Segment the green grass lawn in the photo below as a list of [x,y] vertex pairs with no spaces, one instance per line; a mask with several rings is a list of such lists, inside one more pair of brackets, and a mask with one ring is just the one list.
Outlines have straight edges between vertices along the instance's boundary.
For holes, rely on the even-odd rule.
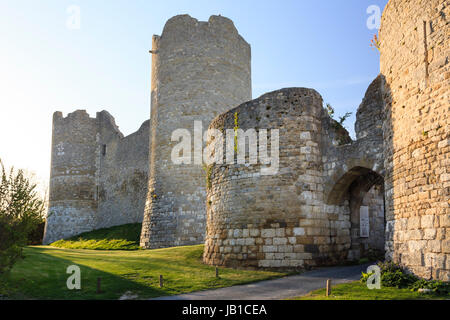
[[421,293],[414,291],[410,291],[410,289],[399,289],[391,287],[381,287],[381,289],[368,289],[367,286],[359,281],[349,283],[336,285],[332,287],[332,292],[330,297],[326,297],[326,289],[321,289],[313,291],[307,295],[290,299],[293,300],[408,300],[450,299],[450,296],[439,296],[431,294]]
[[[63,249],[50,246],[29,246],[24,249],[25,259],[21,260],[15,264],[8,279],[0,277],[0,293],[12,299],[117,299],[127,291],[137,294],[141,299],[189,292],[235,285],[284,276],[286,273],[261,271],[239,270],[220,268],[220,279],[215,278],[215,268],[203,264],[201,260],[203,245],[190,246],[151,250],[119,251],[120,250],[107,251],[76,249]],[[81,268],[81,290],[68,290],[66,286],[67,278],[71,275],[66,273],[67,267],[74,264]],[[96,294],[97,277],[101,277],[102,289],[103,293]],[[159,288],[159,274],[164,276],[164,288]]]
[[62,248],[75,249],[107,250],[136,250],[140,249],[139,243],[142,224],[138,223],[133,224],[127,224],[108,228],[100,229],[85,233],[66,239],[57,241],[51,244],[51,246]]

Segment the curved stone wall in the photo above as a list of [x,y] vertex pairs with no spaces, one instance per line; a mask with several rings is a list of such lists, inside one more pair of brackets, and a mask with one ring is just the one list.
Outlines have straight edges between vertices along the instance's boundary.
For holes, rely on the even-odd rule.
[[[322,151],[320,145],[322,137],[322,128],[321,124],[323,113],[322,98],[315,90],[302,88],[291,88],[268,93],[255,100],[243,104],[219,116],[211,123],[210,128],[223,130],[234,129],[236,116],[239,129],[246,130],[254,128],[259,132],[266,128],[272,136],[274,128],[279,130],[279,171],[272,175],[261,175],[262,164],[212,164],[210,171],[210,186],[207,193],[207,231],[204,256],[204,261],[209,264],[237,267],[296,268],[324,264],[331,264],[345,257],[349,246],[349,232],[344,228],[349,222],[344,210],[330,214],[324,211]],[[219,140],[210,140],[218,151],[221,146]],[[271,151],[271,143],[267,148]]]
[[[329,116],[323,107],[321,97],[314,89],[298,88],[288,88],[268,93],[255,100],[247,102],[215,118],[210,126],[208,145],[210,155],[216,157],[207,170],[207,230],[204,255],[205,264],[253,268],[305,268],[321,265],[331,265],[343,260],[356,260],[374,250],[383,254],[384,239],[383,166],[382,152],[383,144],[381,132],[382,116],[381,82],[378,76],[369,87],[357,113],[357,123],[356,130],[359,140],[351,141],[346,130]],[[272,157],[273,130],[278,130],[279,160],[277,173],[264,175],[262,170],[268,166],[261,161],[262,142],[261,137],[269,134],[267,149]],[[247,150],[237,147],[234,158],[227,155],[229,143],[233,146],[235,132],[237,142],[241,134],[245,138],[252,136],[251,129],[260,140],[248,145]],[[366,234],[360,234],[360,215],[361,207],[366,210],[370,226]],[[259,151],[256,163],[249,163],[256,157],[247,157],[252,145]],[[246,163],[238,162],[243,153],[247,156]],[[224,138],[220,139],[213,129],[220,130]]]
[[[199,21],[187,15],[179,15],[168,20],[160,37],[154,35],[152,53],[152,87],[151,134],[152,138],[149,188],[141,237],[141,246],[145,248],[155,248],[203,243],[205,231],[205,199],[206,193],[202,168],[201,149],[199,159],[191,157],[191,164],[174,164],[171,159],[171,151],[178,141],[171,141],[172,132],[177,129],[187,129],[194,138],[199,135],[202,140],[203,130],[193,131],[194,121],[201,121],[204,130],[214,117],[232,107],[251,99],[250,46],[238,33],[232,21],[220,16],[211,16],[208,22]],[[199,147],[194,144],[194,152]]]
[[51,171],[49,191],[49,205],[43,243],[47,244],[57,240],[95,229],[97,208],[96,189],[96,157],[98,150],[98,146],[96,142],[97,122],[95,118],[90,118],[85,110],[77,110],[64,118],[61,112],[55,112],[53,116]]
[[378,75],[371,83],[366,91],[364,98],[357,111],[356,116],[355,128],[356,138],[359,139],[370,136],[382,140],[383,111],[382,97],[383,83],[383,79],[381,75]]
[[414,1],[390,0],[383,13],[379,35],[381,43],[380,67],[384,82],[385,113],[387,117],[383,127],[385,146],[387,230],[387,258],[400,263],[416,274],[422,277],[450,280],[450,241],[449,237],[450,219],[449,199],[450,177],[450,165],[449,161],[450,139],[449,107],[450,103],[450,67],[449,60],[450,26],[449,22],[450,6],[448,0],[418,0]]

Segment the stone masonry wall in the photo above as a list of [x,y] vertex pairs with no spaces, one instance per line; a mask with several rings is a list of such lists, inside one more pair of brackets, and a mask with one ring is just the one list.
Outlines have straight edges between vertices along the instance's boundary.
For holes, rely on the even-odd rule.
[[370,236],[362,241],[364,244],[364,250],[374,249],[380,251],[384,253],[385,241],[385,221],[384,198],[384,185],[374,185],[366,194],[363,199],[362,206],[369,206],[369,224],[370,228],[369,233]]
[[[382,178],[374,184],[363,175],[350,185],[349,194],[351,233],[351,248],[349,252],[349,260],[357,260],[369,254],[374,255],[380,258],[384,256],[385,236],[384,191]],[[361,235],[360,215],[362,206],[368,207],[369,221],[369,232],[367,237]],[[361,188],[361,180],[365,180],[364,185],[369,182],[370,189],[365,188]]]
[[148,169],[149,121],[145,122],[137,132],[124,138],[115,123],[114,118],[106,111],[98,112],[96,118],[92,118],[83,110],[77,110],[64,118],[61,112],[55,112],[53,119],[52,161],[51,170],[49,208],[44,239],[44,245],[49,243],[95,229],[128,223],[134,223],[142,221],[148,178]]
[[290,88],[268,93],[255,100],[243,104],[215,118],[210,127],[223,130],[234,128],[234,113],[238,114],[239,128],[243,130],[252,129],[279,129],[279,172],[273,175],[260,175],[261,163],[249,165],[239,164],[212,164],[210,176],[211,184],[207,194],[207,231],[204,255],[204,262],[210,264],[236,267],[299,268],[324,264],[330,264],[345,257],[349,245],[348,216],[342,208],[332,212],[324,211],[323,186],[323,168],[321,160],[320,142],[322,138],[321,121],[323,110],[321,97],[315,90],[302,88]]
[[450,281],[450,211],[449,207],[450,165],[449,159],[450,143],[449,107],[450,103],[450,70],[449,57],[450,29],[449,25],[450,5],[449,0],[418,0],[414,1],[390,0],[383,13],[379,36],[381,43],[381,56],[380,61],[381,73],[384,78],[384,95],[386,120],[383,127],[385,145],[387,232],[387,258],[400,263],[418,276]]
[[322,119],[322,126],[326,133],[322,135],[321,149],[323,150],[323,159],[325,171],[324,189],[327,204],[339,205],[341,201],[345,196],[351,184],[358,177],[362,175],[366,175],[372,172],[382,177],[384,176],[383,139],[381,128],[383,124],[383,116],[382,81],[381,76],[377,76],[371,83],[366,91],[363,99],[357,110],[356,114],[355,131],[357,140],[344,143],[340,143],[343,139],[336,135],[336,127],[330,119],[325,114]]
[[[381,77],[377,76],[369,86],[361,103],[357,110],[356,115],[355,131],[357,140],[344,143],[343,139],[336,135],[336,124],[327,117],[323,117],[322,124],[324,132],[322,136],[322,159],[324,167],[324,198],[328,210],[340,210],[349,215],[346,227],[350,237],[347,260],[357,260],[369,253],[369,249],[376,249],[381,255],[384,251],[384,208],[379,207],[379,202],[383,203],[383,196],[382,192],[373,193],[375,188],[383,185],[384,168],[383,163],[383,140],[381,128],[383,123],[383,115],[382,84]],[[360,207],[366,204],[369,208],[370,222],[369,238],[363,238],[360,234]]]
[[[220,16],[211,16],[208,22],[199,21],[187,15],[181,15],[168,19],[161,36],[153,36],[152,59],[152,104],[151,115],[152,127],[151,132],[152,138],[149,187],[141,238],[141,246],[145,248],[156,248],[203,243],[205,231],[205,198],[206,194],[200,149],[200,161],[195,160],[191,155],[191,164],[174,164],[171,159],[172,148],[180,141],[171,141],[172,132],[177,129],[187,129],[193,137],[198,134],[202,140],[203,132],[214,117],[230,108],[251,99],[250,46],[238,33],[231,20]],[[203,129],[193,133],[194,121],[201,121]],[[199,147],[192,144],[197,151]]]
[[78,110],[63,118],[62,112],[55,112],[53,117],[52,149],[49,194],[49,206],[43,243],[47,244],[57,240],[71,236],[75,234],[94,229],[97,209],[96,188],[95,178],[96,174],[96,155],[98,151],[96,140],[97,124],[95,118],[91,118],[84,110]]
[[96,228],[100,228],[129,223],[138,223],[142,222],[147,192],[148,178],[149,134],[149,120],[145,121],[141,126],[138,131],[123,138],[123,136],[115,125],[114,120],[107,112],[104,111],[97,115],[100,130],[98,138],[98,143],[101,150],[98,156],[99,169],[98,172],[98,211]]
[[362,102],[358,108],[356,115],[355,130],[357,140],[369,136],[382,141],[383,110],[382,93],[383,78],[379,74],[371,83],[366,91],[365,95]]
[[[207,232],[203,259],[207,264],[253,268],[304,268],[320,265],[332,265],[339,261],[358,259],[372,247],[381,248],[384,244],[384,221],[380,205],[383,201],[382,192],[369,191],[376,185],[382,185],[384,172],[382,155],[383,145],[381,132],[382,118],[381,82],[379,76],[369,87],[357,113],[357,141],[351,141],[346,130],[329,117],[322,104],[322,97],[315,90],[302,88],[291,88],[275,91],[243,104],[215,118],[210,125],[210,129],[234,129],[237,117],[239,129],[245,130],[252,129],[279,129],[279,171],[273,175],[260,175],[261,163],[253,164],[225,164],[214,163],[209,167],[207,180],[210,185],[207,191]],[[368,240],[351,230],[359,229],[359,211],[362,204],[368,205],[372,224]],[[211,136],[208,143],[220,151],[220,140]]]

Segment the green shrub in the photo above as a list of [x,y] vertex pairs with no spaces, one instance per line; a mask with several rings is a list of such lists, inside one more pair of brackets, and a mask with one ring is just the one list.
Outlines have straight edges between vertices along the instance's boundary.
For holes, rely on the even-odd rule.
[[429,289],[433,291],[431,292],[437,294],[442,295],[450,295],[450,283],[444,282],[445,281],[433,280],[428,280],[420,279],[413,283],[411,287],[411,291],[417,291],[420,289]]
[[[400,266],[392,263],[384,262],[380,262],[377,264],[380,268],[381,278],[381,285],[385,287],[407,288],[411,286],[415,282],[419,279],[413,275],[408,274],[403,271]],[[361,283],[366,283],[371,274],[372,273],[365,273],[363,272],[360,279]]]
[[[417,291],[420,289],[430,289],[434,293],[440,295],[450,295],[450,283],[437,280],[430,280],[420,279],[414,275],[406,273],[404,269],[399,265],[392,262],[378,262],[377,265],[380,269],[381,277],[381,285],[384,287],[395,287],[400,289],[407,288],[412,290],[410,291]],[[360,279],[361,283],[366,283],[371,274],[363,272]]]
[[361,279],[360,277],[360,282],[365,283],[367,283],[367,281],[369,277],[372,274],[368,273],[362,272]]
[[31,183],[25,176],[22,170],[15,171],[13,168],[7,173],[3,164],[0,159],[0,275],[8,272],[17,260],[22,257],[22,247],[26,245],[30,235],[43,220],[44,204],[35,191],[36,185]]
[[382,274],[386,272],[394,272],[398,270],[401,271],[403,271],[403,269],[397,264],[396,263],[387,261],[383,262],[382,263],[381,261],[377,263],[378,268],[379,267]]
[[386,287],[407,288],[409,287],[419,279],[413,275],[404,273],[404,272],[400,270],[395,270],[397,271],[391,271],[385,272],[381,274],[381,284]]

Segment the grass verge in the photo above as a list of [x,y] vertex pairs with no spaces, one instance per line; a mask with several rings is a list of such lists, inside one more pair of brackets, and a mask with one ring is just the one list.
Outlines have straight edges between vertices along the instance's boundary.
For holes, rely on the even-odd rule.
[[[0,294],[12,299],[117,299],[126,292],[130,291],[141,299],[223,287],[280,277],[287,273],[262,271],[240,270],[220,268],[220,278],[215,278],[215,268],[202,263],[201,258],[203,251],[203,245],[190,246],[151,250],[119,251],[105,251],[55,248],[50,246],[29,246],[24,249],[25,258],[16,263],[8,277],[0,278]],[[67,279],[71,275],[66,273],[67,267],[74,264],[79,266],[81,270],[81,290],[68,290],[66,284]],[[96,294],[97,277],[101,277],[101,287],[102,293]],[[164,275],[164,288],[159,288],[159,275]]]
[[127,224],[108,228],[100,229],[84,233],[70,238],[57,241],[50,245],[59,248],[76,249],[105,250],[136,250],[140,249],[139,243],[142,224],[138,223],[133,224]]
[[319,289],[311,292],[304,296],[291,298],[290,300],[435,300],[450,299],[450,295],[439,295],[426,293],[422,293],[408,289],[400,289],[393,287],[381,287],[381,289],[368,289],[367,286],[359,281],[349,283],[336,285],[332,287],[332,292],[330,297],[326,297],[326,289]]

